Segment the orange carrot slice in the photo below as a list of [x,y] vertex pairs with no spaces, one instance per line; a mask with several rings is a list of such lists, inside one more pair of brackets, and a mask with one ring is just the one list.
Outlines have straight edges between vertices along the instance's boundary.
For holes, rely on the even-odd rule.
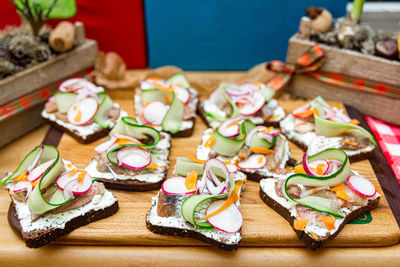
[[330,230],[334,230],[335,228],[335,218],[331,216],[322,216],[317,219],[321,221],[325,224],[326,229],[330,231]]
[[24,172],[22,173],[13,179],[15,181],[27,181],[28,175],[27,176],[26,172]]
[[206,142],[204,146],[210,148],[212,147],[216,140],[212,135]]
[[357,146],[360,144],[357,142],[352,142],[344,140],[341,140],[342,143],[347,144],[353,146]]
[[306,174],[306,173],[303,166],[301,165],[299,165],[294,168],[294,173],[300,173],[298,174],[302,173],[300,174]]
[[319,240],[319,238],[315,233],[311,231],[310,233],[314,240]]
[[264,154],[270,154],[275,153],[274,150],[272,150],[260,147],[253,147],[249,149],[251,151],[255,153]]
[[198,180],[198,175],[196,171],[192,171],[186,175],[185,184],[186,187],[189,191],[194,189],[196,188],[197,178]]
[[201,160],[194,157],[192,157],[188,156],[190,157],[186,157],[190,159],[190,161],[197,163],[204,164],[206,163],[206,160]]
[[303,231],[306,226],[308,222],[308,220],[307,219],[301,220],[295,219],[293,223],[293,226],[295,230]]

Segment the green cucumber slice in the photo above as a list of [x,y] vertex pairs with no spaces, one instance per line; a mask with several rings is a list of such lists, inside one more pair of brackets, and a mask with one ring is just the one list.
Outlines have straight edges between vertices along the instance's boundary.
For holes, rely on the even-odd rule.
[[240,128],[240,134],[234,139],[229,138],[224,136],[218,132],[218,128],[213,131],[213,137],[216,139],[212,147],[213,150],[219,154],[225,156],[235,156],[239,151],[242,147],[245,142],[245,137],[247,133],[251,131],[254,127],[257,127],[252,122],[248,120],[244,120],[241,125]]
[[160,132],[153,128],[148,126],[138,124],[136,119],[131,117],[122,117],[116,124],[110,132],[109,135],[111,136],[115,133],[124,135],[128,135],[140,139],[146,139],[149,137],[153,139],[147,144],[139,145],[145,147],[153,147],[157,145],[161,139]]
[[344,182],[351,174],[351,170],[349,160],[347,154],[343,150],[332,148],[320,152],[307,158],[311,162],[317,160],[335,159],[343,163],[341,167],[338,171],[328,176],[313,176],[305,174],[294,174],[288,177],[282,189],[282,193],[288,200],[305,206],[318,211],[323,212],[342,218],[345,217],[340,213],[335,200],[314,196],[308,196],[301,199],[293,199],[287,192],[287,187],[292,184],[301,184],[305,186],[311,186],[315,187],[326,186],[334,186]]
[[234,86],[238,86],[236,84],[222,83],[221,83],[217,90],[226,100],[230,105],[232,109],[232,113],[230,117],[226,118],[227,119],[234,118],[240,116],[240,114],[239,110],[232,100],[226,92],[225,93],[225,88]]
[[184,110],[184,106],[174,93],[172,93],[173,97],[172,101],[167,112],[164,117],[162,123],[162,128],[163,130],[171,133],[174,134],[180,131],[181,125],[183,118]]
[[323,114],[325,113],[324,108],[330,108],[330,106],[322,97],[318,96],[319,97],[314,98],[310,103],[311,106],[317,109],[319,114]]
[[267,103],[274,97],[275,93],[276,92],[272,89],[266,86],[262,86],[260,90],[261,92],[265,97]]
[[158,101],[159,101],[167,105],[172,102],[172,97],[173,99],[172,93],[168,91],[164,91],[156,89],[149,89],[147,90],[142,90],[142,104],[144,105],[149,102]]
[[67,113],[67,112],[69,108],[75,101],[78,94],[77,93],[67,92],[56,92],[54,95],[56,104],[57,106],[57,110],[61,113]]
[[185,157],[177,157],[176,164],[176,173],[180,176],[184,176],[184,177],[189,173],[193,171],[196,171],[198,175],[202,175],[203,174],[203,170],[204,164],[193,162],[189,159]]
[[327,120],[320,117],[314,114],[314,118],[316,129],[316,133],[323,136],[330,137],[334,137],[342,134],[346,132],[355,130],[356,131],[367,137],[375,146],[379,146],[374,136],[368,132],[368,131],[361,127],[360,126],[348,123],[344,123]]
[[93,119],[95,123],[99,124],[101,128],[107,128],[111,125],[109,120],[109,116],[108,115],[113,106],[113,103],[111,99],[106,93],[102,92],[101,93],[97,93],[100,99],[99,103],[99,107]]
[[183,87],[187,89],[190,88],[190,84],[189,83],[182,73],[177,73],[179,74],[176,74],[167,79],[166,82],[171,83],[175,85],[179,84],[183,86]]

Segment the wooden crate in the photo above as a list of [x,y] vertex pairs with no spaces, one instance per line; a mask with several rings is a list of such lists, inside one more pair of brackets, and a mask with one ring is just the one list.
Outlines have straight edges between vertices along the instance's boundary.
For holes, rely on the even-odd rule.
[[[85,42],[76,47],[72,50],[66,53],[61,54],[47,61],[27,69],[0,81],[0,106],[29,93],[57,82],[80,71],[87,69],[93,66],[95,56],[98,51],[97,41],[87,39]],[[40,115],[43,105],[39,105],[20,113],[15,116],[0,123],[0,147],[25,134],[35,128],[43,124],[43,122]]]
[[[339,101],[354,107],[363,113],[392,124],[400,125],[400,99],[384,96],[345,89],[321,82],[309,76],[300,74],[295,74],[286,89],[297,96],[308,98],[319,96],[323,96],[326,100]],[[320,70],[330,72],[343,73],[357,77],[363,77],[384,83],[400,85],[400,62],[385,59],[369,55],[365,55],[355,51],[335,48],[327,45],[319,44],[326,54],[327,59]],[[288,63],[295,63],[300,56],[315,43],[308,40],[300,39],[295,35],[290,38],[286,61]]]

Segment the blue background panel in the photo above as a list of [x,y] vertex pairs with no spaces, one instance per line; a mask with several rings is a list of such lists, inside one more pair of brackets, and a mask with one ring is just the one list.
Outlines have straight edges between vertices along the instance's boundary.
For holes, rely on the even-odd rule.
[[277,59],[284,60],[286,55],[288,40],[298,29],[300,19],[305,13],[304,9],[311,6],[317,6],[324,7],[330,10],[334,17],[345,16],[346,0],[308,0],[304,1],[288,0],[275,1],[261,0],[166,0],[144,0],[149,66],[156,67],[167,65],[175,65],[187,70],[245,70],[261,62]]

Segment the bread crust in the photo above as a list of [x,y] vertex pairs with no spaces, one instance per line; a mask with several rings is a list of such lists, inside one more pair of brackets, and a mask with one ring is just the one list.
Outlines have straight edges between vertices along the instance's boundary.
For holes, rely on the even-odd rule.
[[354,211],[346,216],[343,223],[339,227],[335,233],[331,235],[329,234],[325,237],[321,239],[317,240],[314,239],[303,231],[295,230],[293,226],[295,218],[291,216],[290,211],[277,202],[266,194],[261,187],[259,193],[260,197],[265,203],[279,214],[286,220],[287,220],[301,241],[310,249],[314,250],[325,247],[333,238],[335,238],[347,223],[365,213],[377,207],[380,199],[380,197],[372,200],[369,200],[368,205],[358,209]]
[[[164,235],[170,235],[177,236],[190,237],[201,241],[209,244],[223,250],[230,251],[237,250],[239,246],[240,242],[231,244],[226,243],[215,240],[216,239],[209,238],[198,232],[188,229],[182,229],[173,227],[169,227],[154,225],[150,223],[148,217],[151,216],[149,211],[146,216],[146,225],[147,229],[154,233]],[[241,231],[240,229],[240,233],[241,235]]]
[[[103,183],[106,188],[108,189],[121,190],[126,191],[139,192],[155,190],[160,189],[162,184],[164,181],[164,179],[154,183],[151,183],[133,180],[113,180],[109,179],[97,178],[99,182]],[[165,171],[164,178],[166,174],[166,172]]]
[[69,129],[61,125],[56,122],[42,116],[42,119],[48,124],[49,124],[55,128],[64,132],[73,137],[74,139],[83,144],[88,144],[93,142],[100,138],[101,138],[108,135],[108,134],[111,130],[111,128],[108,128],[102,129],[94,133],[89,135],[84,138],[77,132]]
[[9,207],[8,214],[8,220],[9,224],[16,234],[18,234],[24,241],[27,247],[32,248],[38,248],[46,245],[62,236],[67,234],[80,227],[88,224],[92,222],[106,218],[115,214],[119,209],[118,201],[110,206],[103,209],[97,211],[93,210],[71,220],[66,223],[64,229],[56,228],[49,228],[45,230],[27,232],[23,232],[21,224],[17,216],[17,213],[14,202],[11,202]]

